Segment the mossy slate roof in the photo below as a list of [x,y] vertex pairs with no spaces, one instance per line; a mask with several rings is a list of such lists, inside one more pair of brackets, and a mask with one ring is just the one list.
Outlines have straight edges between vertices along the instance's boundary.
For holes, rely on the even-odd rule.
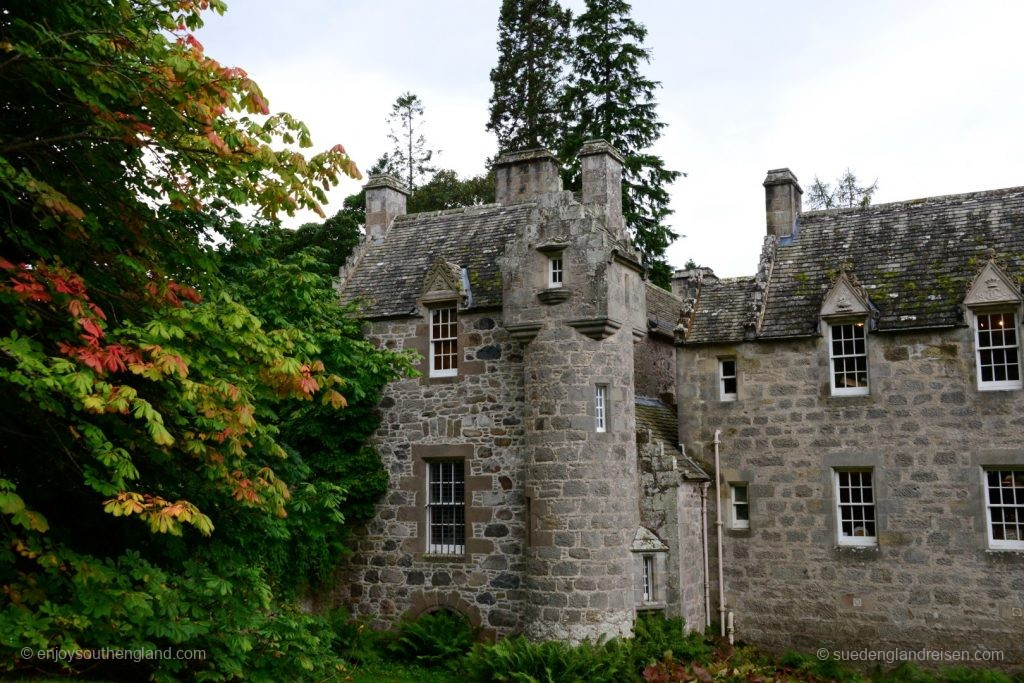
[[708,476],[700,465],[684,453],[679,453],[678,445],[679,441],[676,407],[665,404],[657,399],[647,397],[637,396],[635,402],[636,430],[650,429],[655,442],[661,442],[665,445],[666,451],[675,454],[679,462],[679,467],[687,479],[707,479]]
[[[764,301],[763,317],[756,336],[762,339],[818,335],[820,306],[844,263],[848,263],[878,313],[877,331],[894,331],[916,328],[939,328],[963,324],[962,304],[972,282],[987,261],[989,248],[995,250],[996,263],[1019,284],[1024,282],[1024,187],[1003,189],[883,204],[863,208],[808,212],[800,216],[798,235],[779,241]],[[743,311],[749,311],[753,301],[753,281],[734,280],[705,283],[687,342],[731,342],[743,339]]]
[[502,283],[497,260],[504,251],[506,244],[524,225],[535,205],[527,203],[509,206],[485,205],[442,211],[413,214],[397,217],[380,244],[372,244],[343,284],[341,295],[343,301],[362,300],[366,305],[363,315],[369,318],[405,316],[415,314],[416,301],[422,294],[424,278],[435,258],[440,257],[458,266],[467,268],[474,308],[501,306]]

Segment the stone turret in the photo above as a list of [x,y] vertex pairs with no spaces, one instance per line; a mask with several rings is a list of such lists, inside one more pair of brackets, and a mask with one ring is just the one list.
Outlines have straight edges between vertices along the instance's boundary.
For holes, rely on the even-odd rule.
[[547,160],[529,154],[499,167],[499,197],[511,195],[501,188],[508,178],[524,178],[523,187],[543,196],[526,232],[508,244],[502,260],[504,325],[513,336],[524,342],[524,475],[527,530],[523,584],[526,600],[524,624],[529,637],[573,640],[630,634],[634,618],[634,560],[629,546],[639,523],[633,370],[634,339],[647,332],[640,264],[621,238],[621,157],[607,142],[592,143],[584,159],[583,203],[576,201],[570,192],[559,192]]

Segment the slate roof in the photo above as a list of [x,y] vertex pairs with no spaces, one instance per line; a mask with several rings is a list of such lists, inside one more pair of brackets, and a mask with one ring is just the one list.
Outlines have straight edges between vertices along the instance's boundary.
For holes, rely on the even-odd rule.
[[682,302],[676,295],[645,280],[646,301],[648,325],[651,332],[658,332],[674,337],[674,331],[680,320],[680,313]]
[[750,312],[755,278],[749,277],[718,279],[712,277],[703,279],[686,340],[691,343],[712,342],[731,342],[742,341],[744,337],[744,325]]
[[[758,339],[817,335],[820,306],[845,261],[851,265],[850,271],[858,279],[878,313],[877,331],[956,326],[962,324],[962,303],[972,281],[987,261],[987,250],[995,249],[996,263],[1019,282],[1024,281],[1024,187],[936,197],[857,208],[802,213],[797,236],[781,240],[775,252]],[[705,281],[686,343],[739,341],[742,337],[742,306],[737,302],[744,286],[742,282],[724,280],[717,283]],[[751,284],[747,308],[754,302],[754,288]]]
[[704,471],[701,466],[684,453],[678,453],[678,445],[679,441],[676,408],[665,404],[658,399],[635,396],[636,430],[650,429],[655,442],[661,441],[665,446],[666,451],[674,453],[678,460],[678,465],[684,476],[690,479],[707,479],[708,475]]
[[344,302],[359,299],[369,304],[363,315],[369,318],[410,315],[415,312],[416,300],[421,296],[424,278],[431,263],[438,256],[468,270],[474,308],[500,306],[502,285],[497,259],[504,252],[505,244],[525,223],[534,205],[527,203],[508,206],[494,204],[399,216],[394,222],[381,243],[368,245],[368,249],[342,286],[341,297]]

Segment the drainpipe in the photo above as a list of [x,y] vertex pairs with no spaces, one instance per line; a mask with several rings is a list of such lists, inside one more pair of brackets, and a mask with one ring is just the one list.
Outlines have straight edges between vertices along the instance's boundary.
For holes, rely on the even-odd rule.
[[721,430],[716,430],[714,434],[715,469],[716,495],[716,525],[718,572],[720,633],[722,637],[726,636],[725,596],[724,585],[722,528],[723,523],[721,509],[721,500],[722,494],[721,483],[719,449]]
[[709,557],[707,517],[707,493],[710,482],[705,482],[701,484],[701,517],[702,545],[704,568],[704,595],[705,617],[705,628],[708,628],[711,624],[710,590]]

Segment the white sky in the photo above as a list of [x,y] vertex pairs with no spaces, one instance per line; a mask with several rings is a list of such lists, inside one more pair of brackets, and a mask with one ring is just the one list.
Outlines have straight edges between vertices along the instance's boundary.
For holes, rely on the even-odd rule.
[[[679,267],[689,257],[725,276],[754,274],[765,228],[763,182],[767,169],[789,166],[807,189],[815,174],[830,182],[849,165],[863,181],[880,180],[876,203],[928,196],[1024,185],[1024,3],[1017,0],[730,1],[634,0],[633,16],[647,27],[652,60],[646,74],[663,84],[658,94],[660,119],[669,125],[656,149],[670,168],[690,173],[672,187],[672,226],[684,236],[669,249],[669,261]],[[395,98],[406,90],[417,93],[425,105],[427,142],[443,151],[437,162],[465,176],[478,173],[495,150],[495,139],[484,130],[490,93],[489,71],[495,63],[499,0],[292,0],[232,0],[223,18],[212,14],[198,36],[209,55],[226,65],[243,67],[261,85],[273,111],[288,111],[309,125],[317,152],[341,141],[363,171],[388,147],[386,117]],[[339,210],[343,197],[358,190],[357,182],[347,181],[332,193],[327,215]],[[291,226],[316,218],[306,214],[284,222]]]

